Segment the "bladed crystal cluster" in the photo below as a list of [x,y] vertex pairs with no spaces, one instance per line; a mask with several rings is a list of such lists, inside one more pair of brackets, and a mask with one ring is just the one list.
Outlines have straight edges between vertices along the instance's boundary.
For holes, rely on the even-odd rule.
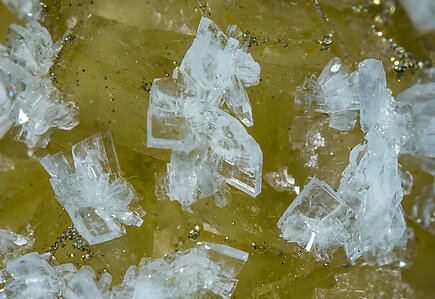
[[435,155],[435,81],[434,82],[418,83],[405,90],[397,96],[397,101],[403,104],[409,106],[411,113],[411,121],[409,126],[412,148],[410,148],[409,153],[419,160],[422,166],[425,170],[435,176],[435,162],[433,162]]
[[112,298],[208,298],[213,297],[226,298],[230,298],[238,282],[235,278],[241,268],[248,259],[248,253],[223,245],[204,242],[200,242],[194,248],[181,252],[170,254],[138,267],[134,266],[130,266],[125,275],[123,283],[119,286],[113,287]]
[[262,151],[253,137],[248,134],[243,124],[248,127],[253,125],[252,109],[245,87],[259,84],[260,67],[247,52],[242,40],[243,34],[237,26],[230,25],[226,34],[209,19],[203,17],[199,25],[196,38],[184,58],[180,66],[174,70],[172,78],[163,78],[155,79],[151,89],[150,102],[147,117],[147,147],[172,149],[171,162],[167,164],[167,173],[158,183],[159,194],[166,194],[172,200],[179,201],[183,209],[188,209],[196,199],[214,195],[218,206],[226,205],[225,182],[255,197],[261,192],[262,172]]
[[[398,159],[401,153],[408,153],[412,148],[409,129],[412,117],[409,106],[395,100],[386,85],[385,72],[381,61],[368,59],[360,63],[357,70],[351,76],[350,85],[344,84],[346,92],[341,92],[343,84],[340,78],[347,76],[333,71],[341,68],[338,59],[333,59],[321,74],[330,77],[329,82],[339,82],[328,87],[329,94],[341,94],[335,99],[341,111],[349,107],[349,111],[354,111],[355,107],[359,107],[361,129],[366,134],[364,142],[354,147],[350,154],[350,163],[344,171],[337,192],[323,182],[314,177],[310,182],[291,204],[278,223],[284,239],[304,246],[308,251],[313,250],[318,259],[328,258],[328,252],[332,252],[337,248],[343,246],[349,259],[353,261],[362,256],[371,264],[385,262],[385,255],[393,250],[396,245],[406,244],[406,225],[401,204],[404,194]],[[313,94],[314,101],[319,102],[318,94]],[[348,123],[346,116],[341,115],[342,120]],[[330,107],[326,99],[323,107]],[[322,99],[328,98],[323,94]]]
[[317,79],[314,75],[307,78],[304,85],[298,87],[295,102],[298,105],[305,106],[316,111],[329,114],[330,115],[329,122],[330,127],[344,131],[352,130],[355,126],[359,110],[359,106],[358,73],[355,71],[349,74],[339,57],[335,57],[327,64]]
[[18,139],[26,143],[30,147],[39,146],[46,147],[55,129],[70,130],[77,125],[78,110],[73,102],[64,102],[60,93],[52,84],[48,74],[54,59],[61,47],[62,43],[53,43],[49,31],[32,18],[25,27],[14,24],[10,25],[6,47],[0,46],[0,139],[12,126]]
[[140,207],[131,205],[137,200],[134,189],[126,180],[121,177],[118,163],[110,133],[104,134],[99,133],[82,141],[72,147],[72,156],[74,163],[73,167],[70,166],[63,153],[59,152],[53,155],[48,155],[41,160],[41,164],[51,176],[50,182],[54,190],[57,199],[69,214],[77,230],[91,245],[107,241],[118,237],[124,234],[125,230],[122,224],[138,226],[142,224],[145,213]]
[[12,258],[17,257],[33,246],[34,240],[31,236],[31,233],[27,236],[21,235],[8,230],[0,229],[0,267],[8,260]]
[[[409,153],[421,168],[433,176],[435,176],[435,84],[434,78],[431,81],[418,83],[412,86],[397,96],[397,100],[402,103],[410,105],[412,120],[410,123],[410,136],[412,146]],[[415,198],[412,213],[412,218],[425,227],[433,234],[435,234],[435,181],[424,188],[420,195]]]
[[195,247],[185,251],[166,255],[153,261],[148,261],[144,259],[139,267],[130,266],[126,273],[122,284],[113,287],[112,291],[108,290],[113,279],[108,272],[103,273],[97,282],[93,268],[82,266],[79,271],[71,264],[53,265],[50,254],[39,255],[35,252],[27,254],[8,262],[5,268],[0,271],[0,283],[5,285],[0,290],[0,298],[29,298],[92,298],[96,299],[111,298],[151,298],[155,299],[172,298],[209,298],[210,296],[222,298],[230,298],[238,282],[235,278],[241,268],[248,261],[248,253],[223,245],[211,243],[198,243]]
[[4,5],[17,12],[17,13],[20,18],[39,19],[42,8],[42,3],[38,0],[1,0]]
[[52,265],[51,254],[38,255],[35,251],[15,259],[7,263],[6,268],[0,271],[0,283],[5,285],[0,291],[0,298],[64,298],[68,299],[79,298],[93,298],[97,299],[110,298],[110,293],[108,290],[111,280],[111,275],[105,272],[97,283],[94,272],[90,267],[84,266],[78,271],[73,264]]

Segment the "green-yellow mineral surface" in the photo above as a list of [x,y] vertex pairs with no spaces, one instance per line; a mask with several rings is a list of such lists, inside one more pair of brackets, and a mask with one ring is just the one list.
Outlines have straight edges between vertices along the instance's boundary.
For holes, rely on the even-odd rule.
[[[352,72],[363,59],[374,58],[382,61],[386,71],[388,86],[395,96],[417,82],[422,73],[431,67],[435,59],[435,33],[418,33],[399,1],[374,0],[182,0],[44,0],[40,23],[46,27],[54,41],[62,40],[63,45],[48,73],[50,78],[65,100],[75,102],[80,112],[80,123],[70,131],[57,131],[46,148],[28,148],[9,132],[0,142],[0,228],[23,234],[30,230],[35,241],[32,250],[41,254],[49,251],[59,264],[71,263],[78,268],[85,265],[94,269],[98,278],[108,271],[113,277],[112,286],[120,284],[129,266],[138,264],[142,258],[157,259],[168,253],[191,249],[199,241],[223,244],[249,253],[248,261],[237,276],[238,282],[232,298],[375,298],[429,298],[435,296],[435,237],[412,217],[414,199],[434,179],[404,155],[399,162],[413,175],[414,183],[410,194],[405,196],[403,202],[407,226],[415,232],[402,253],[402,263],[382,266],[368,266],[361,257],[352,265],[341,248],[326,261],[317,261],[312,254],[296,244],[281,239],[277,223],[283,213],[314,175],[337,190],[352,148],[363,141],[364,135],[358,123],[352,131],[343,132],[329,127],[327,114],[296,109],[294,102],[296,91],[310,75],[319,73],[332,58],[339,56]],[[209,18],[224,30],[231,24],[235,24],[243,31],[243,42],[261,69],[261,83],[247,89],[255,125],[246,129],[260,146],[263,153],[263,175],[262,192],[254,198],[232,187],[227,195],[228,205],[219,208],[212,197],[197,200],[191,207],[191,211],[184,211],[178,202],[158,199],[155,193],[156,176],[166,172],[166,164],[171,160],[171,150],[147,148],[147,113],[153,79],[172,76],[173,69],[178,67],[194,39],[202,16]],[[141,199],[138,203],[146,212],[141,227],[125,226],[126,233],[117,239],[90,246],[73,225],[69,215],[56,199],[47,173],[39,162],[44,156],[62,151],[71,161],[71,147],[90,136],[111,130],[122,176],[131,183]],[[9,25],[13,23],[24,24],[17,14],[0,4],[0,42],[5,45]]]

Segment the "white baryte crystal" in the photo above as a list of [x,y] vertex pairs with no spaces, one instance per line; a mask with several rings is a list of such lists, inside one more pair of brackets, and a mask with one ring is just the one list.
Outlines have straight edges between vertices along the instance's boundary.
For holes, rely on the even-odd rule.
[[360,115],[361,128],[364,133],[366,133],[377,125],[381,126],[384,124],[389,124],[389,119],[385,119],[388,115],[389,111],[394,109],[393,104],[394,99],[391,94],[391,90],[387,89],[386,77],[384,69],[381,61],[373,59],[366,59],[358,65],[358,70],[357,79],[359,83]]
[[205,198],[214,195],[217,205],[221,207],[227,204],[224,194],[226,190],[223,184],[225,179],[218,174],[213,172],[204,162],[205,157],[205,153],[199,152],[193,152],[188,155],[183,152],[173,151],[170,163],[167,164],[167,172],[162,182],[157,182],[157,188],[163,188],[164,193],[168,196],[170,200],[177,200],[185,210],[190,210],[190,205],[195,202],[197,198]]
[[401,179],[401,183],[404,190],[404,195],[408,195],[411,194],[413,186],[413,177],[411,173],[405,169],[404,168],[400,163],[399,165],[399,175]]
[[2,0],[3,4],[10,8],[18,13],[19,17],[27,17],[32,19],[36,19],[40,17],[40,13],[42,9],[42,4],[40,0]]
[[[201,132],[207,140],[208,150],[207,149],[208,161],[213,170],[217,170],[217,173],[224,177],[226,182],[250,195],[255,197],[261,192],[262,164],[263,158],[261,149],[253,137],[249,135],[243,125],[233,117],[222,110],[215,108],[216,109],[204,110],[200,113],[193,115],[192,127],[198,132]],[[206,121],[206,126],[203,125]]]
[[295,103],[298,104],[313,107],[316,111],[329,114],[330,118],[329,126],[339,130],[352,130],[355,126],[359,108],[359,94],[357,78],[357,73],[355,72],[348,74],[344,68],[341,59],[335,57],[325,67],[317,79],[312,76],[306,79],[304,85],[297,88],[297,94],[295,98]]
[[301,193],[300,192],[300,187],[296,185],[295,184],[295,179],[289,172],[287,167],[285,167],[276,172],[270,172],[265,174],[265,179],[267,183],[271,186],[277,191],[281,192],[286,191],[293,191],[297,194]]
[[52,155],[48,155],[40,161],[43,166],[52,177],[50,180],[58,201],[68,212],[77,230],[91,245],[103,242],[119,237],[126,232],[121,224],[140,226],[143,221],[140,217],[144,216],[145,212],[138,207],[133,211],[129,209],[129,205],[136,196],[133,187],[120,176],[118,163],[110,133],[104,136],[99,133],[73,146],[72,151],[74,166],[70,166],[62,152]]
[[121,285],[113,287],[112,294],[112,298],[151,298],[155,299],[166,298],[208,298],[213,297],[230,298],[238,282],[235,278],[243,265],[248,259],[248,253],[223,245],[211,243],[198,243],[195,247],[186,251],[166,255],[142,266],[137,267],[131,266],[128,270]]
[[410,133],[413,139],[413,143],[414,147],[411,149],[410,154],[419,157],[435,158],[435,83],[429,83],[425,84],[415,84],[397,96],[397,100],[402,103],[409,104],[411,109],[412,120],[410,126]]
[[406,226],[401,202],[404,194],[398,168],[398,154],[395,148],[391,147],[381,139],[370,141],[353,149],[350,156],[350,165],[345,169],[338,192],[350,208],[350,229],[351,239],[344,244],[347,255],[351,260],[355,260],[363,254],[367,260],[370,255],[375,255],[383,251],[387,252],[392,251],[404,234]]
[[0,229],[0,266],[5,263],[9,259],[17,257],[27,250],[31,248],[35,240],[29,236],[20,235],[11,231],[7,230]]
[[331,247],[336,248],[343,245],[350,237],[347,231],[347,220],[345,217],[348,207],[330,186],[314,177],[296,198],[282,216],[278,222],[278,226],[281,230],[281,235],[285,240],[303,245],[307,251],[313,250],[316,256],[320,258],[328,258],[326,251]]
[[12,122],[9,120],[8,115],[11,105],[11,100],[10,102],[8,91],[1,79],[0,81],[0,139],[8,132],[12,125]]
[[61,101],[61,95],[53,86],[48,76],[48,72],[54,58],[60,47],[60,43],[53,44],[51,37],[47,30],[35,21],[31,21],[24,27],[17,25],[11,25],[7,40],[7,48],[0,57],[0,137],[6,132],[11,125],[15,126],[14,131],[18,139],[23,141],[30,147],[39,146],[46,147],[55,128],[70,130],[78,124],[77,117],[77,110],[74,103]]
[[62,297],[66,299],[97,299],[110,298],[111,296],[110,292],[108,289],[110,285],[112,278],[110,274],[105,272],[97,283],[96,277],[93,269],[87,266],[82,266],[78,272],[74,272],[68,273],[65,277],[66,282],[65,287],[62,291]]
[[378,267],[374,268],[366,266],[357,266],[349,269],[348,272],[335,275],[336,284],[332,288],[324,289],[316,288],[313,298],[319,299],[328,298],[413,298],[413,292],[411,288],[402,281],[402,276],[400,270]]
[[175,69],[172,78],[155,79],[152,86],[147,117],[147,147],[171,149],[173,153],[171,161],[167,166],[167,176],[160,181],[163,185],[158,187],[159,193],[165,193],[170,199],[179,201],[185,210],[197,199],[214,195],[218,206],[226,205],[226,200],[223,194],[226,188],[222,185],[225,182],[255,197],[261,192],[262,168],[262,150],[239,121],[221,108],[224,102],[231,113],[247,126],[253,125],[251,106],[244,86],[251,86],[259,83],[260,67],[243,48],[239,41],[242,35],[237,26],[231,25],[228,29],[228,37],[210,19],[202,18],[198,29],[198,33],[191,47],[187,52],[179,68]]
[[50,266],[47,261],[49,256],[41,256],[35,252],[19,257],[12,261],[8,262],[6,268],[1,271],[0,276],[0,282],[5,284],[2,290],[0,288],[0,298],[56,298],[60,297],[61,292],[65,286],[63,275],[76,271],[75,267],[71,264],[66,264],[54,267]]
[[28,71],[33,74],[47,74],[55,56],[60,49],[60,44],[58,43],[53,44],[51,37],[47,29],[34,20],[26,24],[26,28],[15,24],[10,25],[6,45],[9,50],[9,58],[16,63],[24,67]]
[[[398,161],[399,155],[410,150],[410,111],[407,105],[395,101],[386,85],[386,77],[381,61],[368,59],[359,64],[358,70],[353,73],[353,91],[359,102],[361,130],[366,133],[364,142],[354,147],[350,154],[350,163],[344,171],[337,193],[325,183],[313,178],[293,202],[281,218],[278,225],[281,229],[283,238],[289,241],[296,242],[308,250],[314,249],[317,259],[325,258],[339,247],[343,246],[349,259],[354,261],[363,255],[368,264],[380,264],[393,260],[387,256],[391,254],[395,246],[405,246],[407,237],[405,233],[406,225],[401,204],[405,191],[402,185],[412,184],[412,176],[400,168]],[[338,75],[330,75],[335,64],[330,63],[317,81],[330,80]],[[332,94],[341,89],[341,85],[333,83],[329,90]]]
[[8,262],[5,268],[0,271],[0,283],[5,285],[0,291],[0,298],[30,298],[41,299],[49,298],[84,299],[82,298],[96,299],[111,298],[111,293],[108,289],[112,279],[110,273],[104,273],[97,283],[94,272],[91,267],[83,266],[79,271],[71,264],[52,265],[53,261],[50,254],[39,255],[38,253],[32,252]]
[[[240,45],[239,41],[224,34],[217,25],[207,18],[203,17],[200,22],[195,40],[183,59],[178,71],[189,77],[190,81],[190,88],[203,91],[207,96],[204,100],[210,105],[215,106],[219,106],[223,99],[232,113],[246,125],[249,126],[253,125],[251,106],[249,100],[248,96],[243,86],[253,86],[259,83],[260,68],[259,64],[254,61],[251,55],[240,49]],[[230,27],[229,32],[235,31],[233,27]]]
[[435,30],[435,2],[432,0],[400,0],[401,3],[405,10],[417,29],[421,32],[429,32]]

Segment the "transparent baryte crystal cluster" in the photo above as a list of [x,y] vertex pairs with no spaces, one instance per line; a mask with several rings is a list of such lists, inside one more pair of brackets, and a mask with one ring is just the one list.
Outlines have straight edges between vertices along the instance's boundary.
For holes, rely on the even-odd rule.
[[410,107],[412,120],[410,123],[410,135],[412,147],[409,152],[412,155],[425,167],[428,172],[435,176],[435,116],[435,82],[429,82],[427,83],[417,83],[401,93],[397,97],[397,101]]
[[112,294],[112,298],[209,298],[211,297],[230,298],[238,282],[235,278],[240,269],[248,259],[248,253],[227,246],[212,243],[200,242],[193,248],[186,251],[173,254],[166,255],[149,263],[143,260],[144,265],[138,267],[130,266],[125,275],[123,282],[120,286],[113,287]]
[[65,298],[69,299],[84,298],[92,298],[97,299],[110,298],[110,292],[107,290],[111,282],[111,275],[105,272],[97,283],[94,272],[90,267],[84,266],[78,271],[73,264],[52,265],[51,254],[38,255],[35,251],[8,262],[6,268],[0,271],[0,283],[5,285],[0,291],[0,298]]
[[17,257],[33,246],[34,240],[31,236],[31,233],[27,236],[21,235],[8,230],[0,229],[0,266],[4,265],[6,261]]
[[154,299],[173,298],[210,298],[210,296],[224,298],[230,298],[238,282],[235,278],[241,268],[248,261],[248,253],[223,245],[211,243],[198,243],[195,247],[185,251],[166,255],[153,261],[148,261],[144,259],[139,267],[130,266],[126,273],[122,284],[109,290],[112,279],[111,275],[105,271],[97,282],[93,268],[82,266],[79,271],[71,264],[54,265],[50,254],[39,255],[35,252],[27,254],[8,262],[5,268],[0,271],[0,285],[4,283],[4,287],[0,290],[0,298],[64,298],[71,299],[86,298],[93,299],[114,298],[150,298]]
[[313,298],[319,299],[336,298],[413,298],[413,291],[407,284],[402,281],[402,276],[400,270],[378,267],[374,269],[366,266],[352,269],[348,272],[335,275],[336,286],[326,289],[320,288],[316,288]]
[[[111,293],[109,289],[110,285],[112,281],[112,276],[108,272],[104,272],[101,276],[97,282],[94,270],[90,267],[86,266],[82,266],[79,271],[72,271],[68,272],[65,276],[65,287],[61,293],[63,298],[70,299],[77,299],[81,298],[92,299],[98,299],[111,298]],[[72,264],[66,264],[72,266]]]
[[48,143],[55,128],[70,130],[78,124],[77,117],[78,111],[73,102],[63,102],[59,91],[54,87],[48,74],[54,59],[61,47],[61,43],[53,43],[49,32],[35,20],[31,19],[24,27],[14,24],[10,25],[6,47],[0,46],[0,139],[12,126],[18,139],[24,141],[29,147],[40,146],[45,147]]
[[[281,218],[278,224],[282,231],[282,237],[287,240],[305,246],[306,250],[313,250],[317,258],[325,258],[337,248],[343,246],[348,257],[352,262],[362,256],[371,264],[377,263],[382,264],[391,262],[394,257],[388,258],[388,254],[392,252],[395,246],[405,246],[407,237],[405,233],[406,225],[401,204],[405,191],[402,186],[402,179],[398,159],[400,154],[412,151],[414,145],[410,142],[412,131],[410,127],[412,120],[410,105],[395,101],[386,85],[386,77],[381,61],[369,59],[360,63],[357,71],[352,74],[352,83],[344,89],[348,90],[352,88],[352,92],[341,93],[343,84],[341,79],[333,79],[344,77],[335,71],[341,66],[334,67],[338,60],[334,59],[325,69],[322,74],[331,82],[338,81],[336,85],[332,84],[328,89],[332,94],[342,93],[337,102],[341,108],[348,107],[353,112],[355,106],[348,106],[347,102],[353,103],[358,98],[361,129],[366,134],[364,142],[354,147],[350,154],[350,163],[344,171],[337,192],[323,182],[314,177],[296,198]],[[343,121],[349,121],[345,115],[340,115]],[[312,97],[319,97],[316,92]],[[337,89],[334,93],[334,85]]]
[[103,134],[99,133],[82,141],[72,147],[73,168],[70,166],[63,153],[59,152],[53,155],[48,155],[41,160],[41,164],[51,176],[50,182],[54,190],[57,199],[69,214],[77,230],[91,245],[107,241],[118,237],[124,234],[125,230],[122,224],[138,226],[142,224],[145,213],[139,206],[133,205],[137,199],[134,189],[127,181],[120,176],[120,170],[110,133]]
[[40,256],[37,252],[33,252],[20,257],[12,261],[8,262],[6,268],[0,271],[0,283],[5,283],[4,287],[0,291],[0,298],[56,298],[61,292],[64,287],[64,283],[63,276],[67,273],[76,270],[72,264],[61,265],[57,267],[51,267],[48,262],[49,255],[44,255]]
[[329,123],[330,127],[340,130],[352,130],[356,124],[359,108],[359,100],[360,94],[358,88],[358,73],[355,71],[349,74],[343,65],[340,58],[335,57],[327,64],[317,79],[314,75],[307,78],[304,84],[297,88],[297,93],[295,99],[295,104],[309,107],[309,108],[319,112],[326,113],[330,115]]
[[[423,80],[407,89],[397,96],[397,100],[402,103],[409,105],[411,111],[412,119],[410,123],[410,135],[412,147],[410,148],[409,153],[421,168],[433,176],[435,176],[435,83],[434,79],[430,80]],[[435,178],[432,183],[424,188],[421,193],[415,198],[411,217],[426,228],[433,234],[435,234]]]
[[167,173],[157,184],[157,194],[160,199],[166,195],[172,200],[179,201],[183,209],[188,209],[197,198],[204,198],[214,195],[218,206],[226,205],[225,192],[227,183],[255,197],[261,192],[262,172],[262,151],[253,137],[248,134],[243,124],[248,127],[253,125],[252,110],[245,87],[259,84],[260,67],[247,52],[242,40],[243,34],[237,26],[229,25],[226,35],[210,19],[202,17],[196,37],[180,66],[174,70],[172,78],[163,78],[155,79],[151,89],[150,102],[147,117],[147,147],[172,149],[171,162],[167,164]]
[[42,6],[41,1],[37,0],[2,0],[3,4],[13,10],[17,12],[18,16],[21,18],[25,17],[28,18],[36,19],[40,17],[41,9],[42,11]]

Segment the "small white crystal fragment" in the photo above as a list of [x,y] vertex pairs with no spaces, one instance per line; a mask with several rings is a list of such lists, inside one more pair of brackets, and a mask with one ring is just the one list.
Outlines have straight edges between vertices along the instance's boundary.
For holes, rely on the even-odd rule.
[[416,220],[416,222],[421,224],[423,226],[431,233],[435,236],[435,180],[433,183],[423,188],[422,192],[414,199],[412,214],[412,218]]
[[146,214],[142,209],[130,210],[129,206],[133,199],[137,200],[133,187],[119,175],[119,167],[110,133],[105,135],[99,133],[82,141],[72,147],[74,166],[70,166],[62,152],[52,155],[48,155],[40,161],[43,166],[52,177],[50,180],[58,201],[68,212],[77,230],[91,245],[103,242],[119,237],[125,233],[122,224],[140,226],[144,220],[140,218]]
[[4,85],[0,76],[0,139],[5,135],[7,131],[11,128],[12,124],[8,117],[8,113],[10,109],[11,105],[10,96],[9,98],[9,93],[11,94],[11,98],[14,95],[12,90],[10,88],[9,92]]
[[0,229],[0,266],[6,261],[12,258],[17,257],[27,250],[31,248],[35,240],[29,236],[20,235],[8,230]]
[[435,30],[435,2],[432,0],[400,0],[401,3],[405,10],[417,29],[421,32],[429,32]]
[[289,172],[287,167],[285,167],[276,172],[270,172],[265,174],[265,179],[267,183],[271,186],[277,191],[281,192],[286,191],[293,191],[297,194],[299,194],[300,190],[299,186],[295,185],[295,179]]
[[29,120],[29,116],[21,109],[19,109],[18,119],[17,123],[20,125],[24,124],[25,123]]
[[110,274],[106,272],[101,277],[99,282],[96,281],[94,270],[87,266],[82,266],[79,271],[75,272],[71,272],[64,277],[66,282],[64,290],[62,292],[63,297],[66,299],[102,299],[111,297],[111,292],[107,289],[110,285],[112,279]]
[[355,266],[350,268],[347,272],[335,275],[336,284],[332,288],[324,289],[316,288],[313,297],[317,299],[330,298],[413,298],[413,291],[402,280],[402,276],[399,270],[389,269],[389,268],[361,266]]
[[435,83],[429,83],[425,84],[415,84],[397,96],[398,102],[409,104],[411,107],[411,112],[412,118],[409,130],[412,137],[414,147],[411,151],[410,154],[421,157],[435,158]]
[[[39,146],[46,147],[55,128],[70,130],[78,124],[77,117],[78,111],[73,102],[61,102],[61,95],[53,85],[48,76],[48,72],[53,62],[54,57],[61,47],[59,43],[53,44],[51,37],[47,30],[35,21],[31,21],[24,27],[13,24],[10,28],[7,40],[7,48],[2,50],[0,58],[0,102],[0,138],[12,124],[18,139],[23,141],[30,147]],[[4,90],[8,95],[5,99]]]
[[365,134],[379,122],[386,122],[381,116],[387,115],[387,111],[390,107],[390,99],[392,99],[391,92],[387,87],[385,72],[381,61],[374,59],[367,59],[360,63],[359,63],[357,72],[359,84],[360,102],[361,129]]
[[[199,119],[198,115],[194,115],[193,126],[199,133],[202,129],[207,139],[209,162],[214,170],[224,177],[227,183],[237,188],[254,197],[258,195],[261,191],[262,175],[262,167],[263,157],[261,149],[253,137],[249,135],[243,125],[229,114],[219,109],[212,109],[203,111]],[[204,118],[209,124],[204,128],[202,128]]]
[[112,294],[112,298],[205,298],[217,296],[221,298],[230,298],[238,282],[235,278],[241,268],[248,259],[248,254],[242,251],[223,245],[211,243],[200,242],[193,248],[185,251],[167,255],[148,263],[144,262],[142,266],[137,267],[131,266],[128,270],[121,285],[113,287]]
[[38,0],[2,0],[3,4],[7,6],[18,13],[19,17],[26,17],[35,19],[40,17],[40,15],[42,8],[42,3]]
[[339,130],[352,130],[355,126],[359,108],[359,98],[357,76],[356,72],[349,74],[345,70],[340,58],[335,57],[327,64],[317,79],[313,77],[307,78],[303,86],[297,88],[297,94],[295,98],[295,103],[305,105],[312,107],[317,111],[329,114],[330,118],[329,126]]
[[7,263],[6,268],[1,271],[0,277],[4,277],[4,285],[3,289],[0,289],[0,298],[10,298],[11,295],[14,298],[59,298],[65,285],[63,278],[63,276],[71,271],[75,271],[75,267],[71,264],[68,264],[55,267],[51,267],[45,259],[45,256],[41,256],[35,252],[33,252],[15,259]]

